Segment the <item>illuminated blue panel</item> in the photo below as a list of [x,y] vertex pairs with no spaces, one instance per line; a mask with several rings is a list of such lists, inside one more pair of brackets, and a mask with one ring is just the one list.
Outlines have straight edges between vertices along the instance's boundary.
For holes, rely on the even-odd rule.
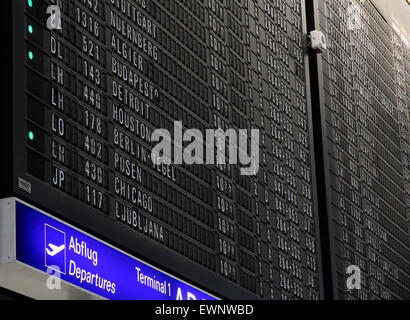
[[45,272],[53,270],[61,275],[61,279],[105,298],[115,300],[185,300],[189,299],[206,300],[215,300],[216,298],[204,292],[117,249],[79,230],[21,203],[16,202],[16,250],[17,260],[23,263]]

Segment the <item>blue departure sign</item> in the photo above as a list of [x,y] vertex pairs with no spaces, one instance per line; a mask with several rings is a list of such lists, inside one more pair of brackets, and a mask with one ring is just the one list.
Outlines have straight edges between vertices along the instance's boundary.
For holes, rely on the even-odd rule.
[[93,237],[63,222],[19,202],[16,202],[16,257],[18,261],[45,272],[51,270],[58,273],[62,279],[74,285],[105,298],[115,300],[216,300],[216,298],[180,280]]

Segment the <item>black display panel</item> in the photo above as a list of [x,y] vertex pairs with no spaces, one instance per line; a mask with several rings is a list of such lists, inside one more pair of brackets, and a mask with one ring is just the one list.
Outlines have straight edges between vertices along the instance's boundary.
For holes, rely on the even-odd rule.
[[[12,145],[8,144],[12,159],[7,165],[12,187],[4,191],[5,196],[13,194],[58,216],[223,298],[280,299],[319,299],[323,297],[313,138],[307,53],[305,1],[229,0],[58,0],[10,0],[12,22],[10,56],[12,72],[12,114],[5,114],[3,124],[13,132]],[[256,176],[240,176],[238,166],[182,165],[153,165],[151,133],[162,127],[171,131],[175,120],[182,121],[185,128],[260,129],[260,169]],[[61,11],[61,30],[49,30],[47,8],[57,4]]]
[[[319,152],[317,157],[320,168],[318,179],[318,187],[325,203],[321,208],[322,250],[328,252],[324,258],[324,271],[327,296],[338,299],[406,299],[410,298],[409,232],[408,171],[409,129],[408,106],[409,102],[408,79],[409,48],[386,21],[371,1],[354,1],[321,0],[310,3],[309,28],[320,30],[327,36],[329,50],[316,59],[312,51],[311,67],[317,68],[317,84],[312,84],[313,104],[319,106],[314,120]],[[360,290],[346,290],[347,268],[350,264],[360,267],[362,280]]]

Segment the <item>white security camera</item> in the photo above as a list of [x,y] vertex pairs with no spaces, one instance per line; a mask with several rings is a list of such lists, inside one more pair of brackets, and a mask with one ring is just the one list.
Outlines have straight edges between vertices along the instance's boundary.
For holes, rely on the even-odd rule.
[[327,44],[325,35],[320,31],[316,30],[310,32],[310,39],[312,50],[313,48],[316,53],[320,54],[325,52],[327,48]]

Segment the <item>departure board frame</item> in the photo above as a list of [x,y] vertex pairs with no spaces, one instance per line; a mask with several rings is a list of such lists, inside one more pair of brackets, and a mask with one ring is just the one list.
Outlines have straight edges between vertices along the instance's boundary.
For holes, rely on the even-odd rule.
[[[63,193],[49,184],[27,173],[27,165],[26,156],[21,156],[27,154],[27,135],[31,127],[36,129],[34,140],[40,141],[41,128],[28,121],[27,104],[27,74],[25,69],[29,63],[27,56],[28,50],[32,49],[36,57],[44,55],[44,59],[50,59],[46,53],[50,39],[50,31],[45,28],[45,23],[48,17],[46,13],[47,5],[43,0],[32,1],[37,5],[41,5],[37,12],[37,16],[27,14],[27,1],[7,1],[10,6],[10,16],[12,20],[11,37],[12,41],[9,58],[12,58],[12,64],[7,64],[12,70],[12,80],[5,83],[12,83],[13,90],[11,100],[12,116],[5,112],[11,109],[2,109],[3,128],[8,128],[3,136],[10,147],[10,129],[13,133],[12,152],[13,157],[7,158],[7,166],[2,166],[2,173],[12,185],[12,189],[8,188],[1,193],[5,196],[13,194],[24,200],[34,204],[58,217],[95,235],[106,241],[116,245],[125,251],[135,254],[155,265],[160,266],[169,272],[209,290],[222,297],[230,299],[256,299],[257,296],[231,282],[224,280],[218,275],[174,252],[146,236],[132,230],[125,225],[116,221],[108,215],[99,213],[95,210]],[[41,37],[37,40],[43,43],[44,47],[38,47],[35,42],[28,40],[26,36],[28,15],[35,25],[42,28]],[[50,120],[45,115],[43,120],[48,122],[45,127],[49,129],[51,125]],[[19,186],[19,178],[29,182],[29,186],[21,180]],[[50,177],[51,173],[44,170],[44,174]],[[25,185],[23,191],[21,182]]]
[[[319,204],[325,295],[327,299],[371,300],[376,299],[409,299],[409,253],[408,249],[409,233],[409,208],[406,200],[405,167],[408,130],[405,108],[400,108],[395,95],[398,87],[395,70],[398,66],[397,51],[394,47],[394,38],[398,38],[393,29],[371,1],[314,0],[308,3],[308,31],[319,30],[327,36],[328,49],[320,55],[310,51],[310,62],[312,81],[312,102],[318,109],[314,116],[318,189],[321,199]],[[361,269],[361,290],[347,290],[346,285],[349,274],[348,269],[353,264]],[[367,42],[365,32],[374,33],[368,29],[371,22],[379,33]],[[380,101],[371,106],[374,92],[378,92]],[[360,59],[361,53],[369,58],[369,64],[365,58]],[[357,66],[364,67],[366,71],[361,72]],[[350,176],[351,185],[345,183]],[[342,113],[348,124],[343,123]],[[366,106],[371,113],[365,114]],[[353,166],[350,173],[348,162]],[[373,57],[377,51],[379,59]],[[374,174],[370,179],[368,171]],[[384,127],[376,127],[372,122]],[[393,183],[389,180],[398,177]],[[339,98],[344,101],[335,103]],[[371,137],[378,134],[378,139]],[[350,111],[356,116],[348,115]],[[386,85],[390,79],[392,84]],[[364,81],[368,77],[372,80]]]

